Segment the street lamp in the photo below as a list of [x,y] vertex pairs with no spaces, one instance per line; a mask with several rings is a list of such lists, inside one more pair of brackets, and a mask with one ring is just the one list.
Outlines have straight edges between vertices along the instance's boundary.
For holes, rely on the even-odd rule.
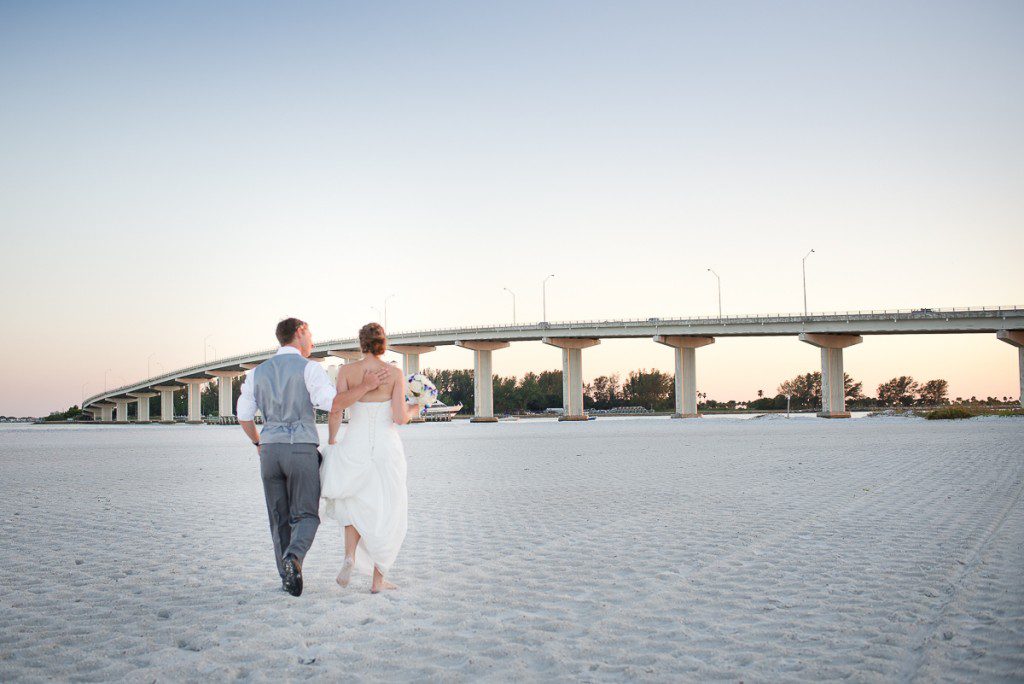
[[204,338],[204,365],[207,361],[207,349],[208,345],[207,343],[209,339],[214,335],[212,334],[208,335]]
[[548,279],[555,277],[553,273],[545,277],[542,283],[542,305],[543,321],[547,323],[546,308],[546,283]]
[[807,302],[806,279],[806,259],[816,250],[812,249],[803,257],[802,263],[803,283],[804,311],[805,319],[808,314]]
[[104,392],[108,391],[107,390],[107,374],[113,370],[108,368],[104,373]]
[[378,307],[374,306],[371,305],[370,309],[372,309],[376,312],[378,321],[383,320],[383,316],[380,309]]
[[147,379],[151,377],[152,377],[151,368],[151,361],[155,353],[151,353],[147,358]]
[[713,274],[716,278],[718,282],[718,306],[719,318],[721,322],[722,316],[721,293],[721,281],[719,276],[713,269],[709,268],[707,270]]
[[383,324],[386,332],[388,330],[387,313],[387,306],[388,302],[391,298],[396,297],[394,293],[387,295],[384,301],[383,316]]
[[85,389],[88,384],[88,382],[84,382],[86,383],[82,383],[81,395],[82,395],[81,401],[79,405],[80,410],[84,405]]
[[508,292],[512,296],[513,314],[513,325],[517,325],[516,316],[516,296],[514,292],[505,286],[504,291]]
[[216,348],[212,345],[208,345],[210,350],[213,351],[213,356],[216,360],[217,356],[217,352]]

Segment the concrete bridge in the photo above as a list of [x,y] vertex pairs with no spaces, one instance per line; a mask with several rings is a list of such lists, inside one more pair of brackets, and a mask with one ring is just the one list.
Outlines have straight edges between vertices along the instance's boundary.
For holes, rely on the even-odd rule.
[[[418,331],[389,335],[389,349],[402,355],[405,373],[420,371],[420,357],[443,345],[454,345],[472,352],[474,359],[474,422],[493,422],[492,354],[515,342],[540,341],[563,350],[563,420],[586,420],[583,405],[583,352],[606,338],[646,338],[675,350],[675,418],[698,417],[696,389],[696,350],[722,337],[788,336],[821,349],[822,399],[821,417],[842,418],[851,415],[845,410],[843,356],[845,348],[862,343],[864,336],[918,334],[986,334],[1018,348],[1021,400],[1024,407],[1024,307],[1005,307],[896,310],[666,319],[615,320],[487,326]],[[202,386],[217,378],[219,382],[219,415],[232,416],[232,381],[276,353],[273,348],[184,368],[103,392],[82,402],[97,420],[127,422],[128,404],[137,403],[137,422],[151,422],[149,398],[161,396],[161,422],[173,422],[173,398],[176,391],[188,392],[188,422],[202,422],[200,399]],[[311,357],[321,359],[336,357],[348,362],[361,358],[357,338],[325,341],[316,345]]]

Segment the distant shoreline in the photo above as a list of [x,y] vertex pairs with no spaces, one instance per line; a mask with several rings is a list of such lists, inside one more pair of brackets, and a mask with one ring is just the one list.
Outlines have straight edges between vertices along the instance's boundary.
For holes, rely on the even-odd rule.
[[[203,426],[237,426],[233,423],[221,424],[212,422],[192,423],[181,421],[166,423],[159,421],[141,422],[131,421],[126,422],[110,421],[62,421],[44,422],[16,422],[0,424],[0,428],[7,425],[16,426],[159,426],[165,427],[198,425]],[[875,415],[885,417],[923,417],[927,412],[950,407],[946,406],[925,406],[851,411],[861,417],[870,417]],[[812,415],[817,413],[817,409],[786,410],[744,410],[710,410],[701,412],[701,416]],[[670,418],[673,414],[670,410],[644,413],[608,413],[588,414],[594,419],[648,417]],[[1006,407],[986,408],[975,417],[990,415],[1009,417],[1020,417],[1021,409],[1011,406]],[[547,414],[511,415],[499,416],[499,422],[513,422],[517,420],[535,420],[540,419],[557,420],[559,414]],[[473,417],[470,413],[453,416],[452,420],[461,421],[469,421]],[[326,425],[326,421],[318,424]]]

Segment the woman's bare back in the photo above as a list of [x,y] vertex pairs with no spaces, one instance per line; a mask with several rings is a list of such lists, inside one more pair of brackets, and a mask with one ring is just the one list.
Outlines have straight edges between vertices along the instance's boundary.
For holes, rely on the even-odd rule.
[[[368,354],[362,359],[354,363],[349,363],[341,366],[338,378],[338,389],[348,389],[358,386],[362,381],[365,372],[383,368],[389,370],[388,379],[380,384],[377,388],[366,393],[359,401],[366,402],[383,402],[391,399],[395,383],[401,380],[401,370],[394,365],[384,362],[379,358]],[[343,380],[347,386],[342,386]]]

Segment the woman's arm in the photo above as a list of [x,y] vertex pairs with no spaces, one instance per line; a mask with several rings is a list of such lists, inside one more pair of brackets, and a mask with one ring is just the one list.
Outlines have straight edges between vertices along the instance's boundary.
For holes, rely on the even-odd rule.
[[[332,445],[336,443],[336,437],[342,423],[344,409],[337,411],[333,410],[333,405],[329,417],[328,423],[329,429],[329,438],[328,443]],[[339,394],[348,390],[348,386],[343,367],[339,371],[337,379],[337,390]]]
[[391,401],[393,417],[394,422],[399,425],[407,424],[413,417],[419,414],[420,408],[417,404],[407,404],[405,400],[408,390],[407,381],[403,373],[399,371],[398,376],[395,381]]

